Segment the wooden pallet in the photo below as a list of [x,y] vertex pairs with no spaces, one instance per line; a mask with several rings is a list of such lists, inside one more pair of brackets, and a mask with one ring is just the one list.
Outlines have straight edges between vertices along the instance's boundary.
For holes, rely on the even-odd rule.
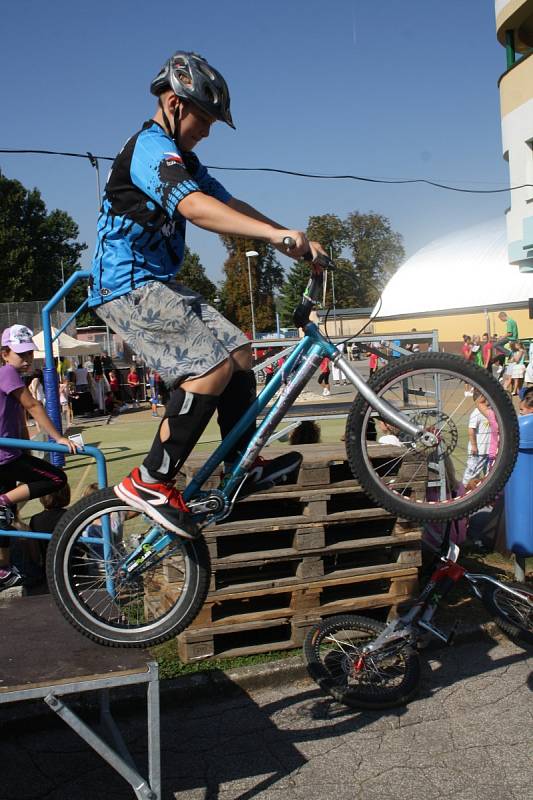
[[295,648],[301,646],[307,632],[313,624],[310,620],[296,621],[285,616],[274,620],[262,620],[255,622],[229,625],[216,631],[212,628],[199,630],[188,630],[178,636],[177,644],[179,657],[185,663],[213,657],[229,657],[242,656]]
[[[300,470],[294,482],[268,490],[274,494],[285,491],[288,485],[300,488],[323,487],[331,487],[347,481],[356,483],[348,463],[344,443],[298,445],[297,449],[304,457]],[[181,469],[178,483],[180,488],[190,481],[207,459],[207,453],[196,454],[192,453]],[[397,455],[399,449],[386,445],[369,445],[368,452],[371,459],[385,461]],[[413,469],[419,470],[419,463],[415,454],[406,457],[402,463],[402,472],[407,479]],[[218,487],[222,476],[222,469],[219,465],[211,477],[204,485],[204,489]],[[269,459],[288,452],[286,448],[267,447],[262,454]]]
[[274,584],[279,585],[289,584],[297,579],[303,581],[328,574],[339,569],[355,569],[380,571],[398,563],[407,563],[417,567],[420,562],[420,532],[413,532],[409,537],[381,537],[374,539],[359,540],[362,546],[350,547],[348,543],[339,543],[328,548],[312,552],[299,553],[289,550],[272,552],[267,551],[256,553],[253,559],[249,553],[236,554],[228,560],[220,559],[214,561],[210,591],[233,591],[235,588],[253,590],[257,588],[265,589]]
[[205,534],[214,570],[220,565],[240,562],[300,555],[317,550],[328,552],[369,547],[381,545],[403,544],[419,538],[421,528],[415,523],[401,523],[382,509],[369,509],[321,516],[314,520],[290,517],[231,523],[206,530]]
[[[235,656],[298,647],[310,626],[324,615],[360,610],[392,608],[412,595],[416,587],[420,553],[421,530],[418,525],[398,520],[368,498],[350,472],[343,445],[303,445],[304,460],[296,484],[275,487],[267,492],[255,494],[237,503],[231,517],[204,531],[212,562],[212,578],[206,603],[194,623],[177,638],[181,660],[187,661],[216,656]],[[175,592],[181,591],[180,576],[162,572],[154,585],[159,602],[162,596],[170,607]],[[204,460],[202,456],[190,458],[185,466],[183,481],[188,481]],[[388,458],[390,448],[376,445],[376,457]],[[407,462],[402,473],[408,477],[411,467]],[[269,447],[269,457],[283,451],[272,452]],[[217,476],[211,485],[219,485]],[[418,486],[425,491],[423,480]]]
[[[183,662],[210,657],[224,657],[299,647],[308,629],[322,617],[341,613],[393,607],[412,596],[417,584],[417,569],[391,570],[380,575],[372,574],[366,576],[340,574],[332,575],[327,579],[312,581],[305,585],[274,588],[267,592],[241,594],[235,593],[217,601],[208,600],[192,626],[178,636],[178,652]],[[276,630],[275,642],[271,637]]]
[[274,618],[281,616],[314,616],[315,612],[322,614],[334,613],[335,609],[364,608],[393,605],[406,595],[407,589],[417,577],[417,568],[400,564],[378,572],[364,573],[354,570],[340,570],[324,576],[317,576],[304,581],[300,580],[290,584],[249,591],[227,591],[210,594],[202,610],[190,628],[195,629],[211,626],[219,627],[223,625]]

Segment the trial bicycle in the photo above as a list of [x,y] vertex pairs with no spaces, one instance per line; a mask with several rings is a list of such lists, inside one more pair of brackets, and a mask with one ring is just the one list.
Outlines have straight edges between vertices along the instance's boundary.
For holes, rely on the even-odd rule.
[[[237,500],[246,493],[246,479],[256,458],[326,355],[358,390],[347,420],[345,440],[349,466],[363,488],[379,506],[406,519],[443,521],[468,514],[485,504],[501,490],[513,468],[518,446],[518,424],[510,398],[487,372],[452,354],[428,352],[395,359],[366,382],[334,344],[309,320],[312,308],[320,298],[323,276],[315,266],[301,302],[294,311],[294,324],[305,332],[282,366],[257,397],[256,401],[182,491],[198,534],[197,538],[186,540],[132,511],[109,487],[75,503],[62,518],[52,538],[47,554],[47,575],[49,587],[62,613],[76,628],[99,644],[130,647],[151,646],[177,635],[191,623],[203,605],[209,587],[210,559],[202,531],[229,517]],[[493,415],[494,452],[473,486],[459,488],[468,457],[468,423],[474,407],[472,391],[480,392]],[[264,409],[266,413],[241,456],[216,490],[201,488]],[[379,427],[385,425],[395,444],[379,444]],[[331,261],[323,257],[320,267],[333,268]]]
[[340,703],[356,709],[382,709],[406,704],[416,695],[420,682],[420,657],[416,646],[430,635],[450,645],[453,640],[455,628],[447,635],[433,625],[432,619],[444,597],[463,579],[467,582],[471,593],[482,602],[502,631],[512,640],[520,644],[533,645],[533,588],[523,583],[506,583],[485,574],[472,574],[458,564],[459,547],[449,541],[449,531],[444,538],[440,558],[428,583],[419,596],[405,613],[385,624],[367,617],[353,614],[339,615],[324,619],[309,630],[304,641],[304,660],[309,674],[325,692]]

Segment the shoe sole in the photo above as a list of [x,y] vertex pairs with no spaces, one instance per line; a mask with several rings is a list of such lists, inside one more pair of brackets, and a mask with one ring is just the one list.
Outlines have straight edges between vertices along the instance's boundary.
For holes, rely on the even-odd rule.
[[185,539],[193,540],[199,537],[195,536],[189,534],[181,528],[172,525],[163,515],[158,512],[157,508],[140,498],[129,493],[120,484],[113,487],[115,494],[122,500],[137,511],[144,513],[166,530],[169,530],[174,533]]
[[250,486],[250,493],[256,492],[264,488],[270,488],[274,485],[277,485],[276,481],[280,478],[285,476],[289,476],[291,473],[300,468],[303,458],[300,459],[293,467],[288,470],[287,469],[281,470],[269,476],[268,479],[262,479],[256,483],[253,488]]
[[23,583],[21,576],[16,575],[14,578],[6,580],[4,583],[0,584],[0,592],[7,589],[16,587],[22,585]]

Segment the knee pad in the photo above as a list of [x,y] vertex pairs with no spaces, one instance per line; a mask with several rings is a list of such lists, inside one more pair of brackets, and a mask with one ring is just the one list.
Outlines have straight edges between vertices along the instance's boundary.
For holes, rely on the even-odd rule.
[[[165,481],[172,480],[196,444],[208,423],[217,405],[218,398],[214,396],[190,393],[180,388],[176,388],[171,392],[158,433],[146,458],[143,465],[154,479]],[[164,421],[168,421],[169,438],[161,442],[161,431]]]

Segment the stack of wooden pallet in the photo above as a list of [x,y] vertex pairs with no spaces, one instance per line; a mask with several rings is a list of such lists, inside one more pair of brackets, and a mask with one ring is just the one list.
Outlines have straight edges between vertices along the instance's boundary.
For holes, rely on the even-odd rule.
[[[343,445],[313,445],[298,447],[305,457],[296,484],[253,495],[237,503],[230,518],[204,531],[212,562],[212,579],[206,603],[193,624],[177,638],[182,661],[249,654],[299,647],[310,625],[321,617],[347,611],[390,608],[411,596],[416,588],[420,558],[421,529],[417,525],[398,520],[371,502],[351,475]],[[191,457],[186,466],[186,480],[204,462],[205,457]],[[376,445],[376,451],[383,458],[384,448]],[[268,456],[275,455],[269,447]]]

